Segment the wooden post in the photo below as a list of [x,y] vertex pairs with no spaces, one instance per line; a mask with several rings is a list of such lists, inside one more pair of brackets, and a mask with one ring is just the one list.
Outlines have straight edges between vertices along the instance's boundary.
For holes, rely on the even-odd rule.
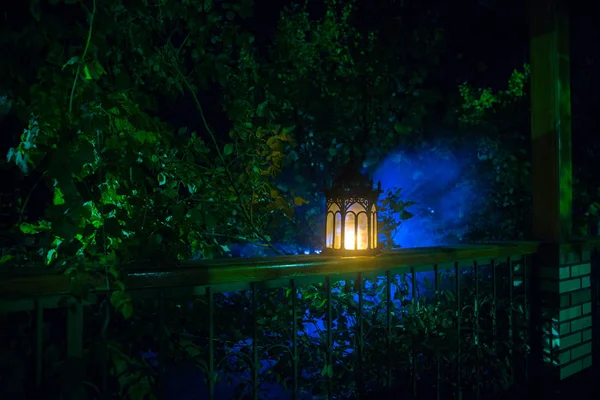
[[532,138],[533,213],[533,238],[540,241],[557,243],[568,241],[571,235],[572,189],[571,132],[569,28],[565,0],[532,0],[531,19],[530,60],[531,66],[531,116]]
[[[531,35],[530,40],[532,149],[533,203],[533,239],[543,242],[535,258],[536,278],[532,283],[536,290],[532,307],[532,317],[540,340],[532,350],[546,371],[560,380],[591,366],[592,359],[591,338],[591,252],[579,249],[570,243],[572,230],[572,175],[569,30],[566,0],[531,0]],[[546,380],[543,385],[550,386],[551,380]]]

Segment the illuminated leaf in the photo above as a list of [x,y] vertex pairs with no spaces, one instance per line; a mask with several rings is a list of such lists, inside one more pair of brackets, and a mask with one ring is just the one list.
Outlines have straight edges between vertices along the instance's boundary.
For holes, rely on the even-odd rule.
[[166,184],[167,178],[166,174],[162,172],[160,172],[157,177],[158,182],[161,186]]
[[77,56],[73,56],[62,66],[62,70],[63,70],[68,66],[73,65],[79,61],[79,57]]
[[301,197],[295,197],[294,200],[294,204],[297,206],[301,206],[306,203],[308,203],[308,201]]
[[233,150],[233,144],[229,143],[225,145],[223,153],[226,157],[227,156],[231,154],[232,154]]
[[53,200],[53,204],[56,205],[61,205],[65,204],[65,202],[63,194],[59,187],[55,187],[54,189]]
[[0,257],[0,264],[3,264],[9,261],[14,258],[14,256],[9,254],[5,254]]
[[58,255],[56,249],[51,249],[47,252],[46,259],[46,264],[49,265],[56,259]]
[[50,224],[44,221],[40,221],[37,225],[29,223],[22,223],[19,227],[22,232],[26,234],[36,234],[43,231],[47,231],[50,230]]
[[90,71],[87,65],[85,65],[83,69],[84,77],[87,80],[91,80],[92,78]]

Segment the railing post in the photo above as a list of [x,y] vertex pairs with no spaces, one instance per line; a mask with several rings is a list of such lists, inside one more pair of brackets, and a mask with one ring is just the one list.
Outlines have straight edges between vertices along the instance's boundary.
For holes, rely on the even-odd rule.
[[215,341],[214,328],[215,320],[214,316],[215,312],[214,296],[210,287],[206,287],[206,293],[209,317],[208,324],[209,333],[208,340],[209,340],[208,347],[208,371],[207,371],[209,395],[209,400],[215,400],[215,384],[218,376],[215,370],[215,346],[214,339]]
[[299,384],[298,380],[299,374],[299,364],[298,341],[298,308],[297,301],[298,297],[296,280],[292,279],[290,281],[291,296],[292,296],[291,302],[292,332],[292,361],[293,387],[292,400],[299,400]]
[[[533,261],[533,287],[538,286],[539,293],[532,292],[532,299],[537,299],[541,304],[531,304],[533,318],[538,317],[537,338],[541,343],[536,344],[545,371],[560,379],[577,373],[591,364],[591,300],[589,255],[575,250],[568,244],[571,240],[572,184],[570,77],[569,26],[566,0],[531,0],[531,33],[530,40],[531,79],[532,163],[533,191],[533,239],[543,243]],[[540,388],[539,382],[530,387]],[[534,371],[533,376],[539,376],[539,371]]]
[[530,52],[531,72],[531,118],[533,198],[533,235],[535,240],[557,243],[569,241],[571,234],[572,184],[571,132],[569,27],[566,5],[566,0],[532,0]]

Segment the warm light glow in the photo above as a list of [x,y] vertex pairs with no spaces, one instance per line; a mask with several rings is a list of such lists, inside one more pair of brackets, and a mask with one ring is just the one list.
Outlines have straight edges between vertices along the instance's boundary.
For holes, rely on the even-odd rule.
[[345,225],[344,248],[347,250],[366,250],[368,247],[368,242],[369,232],[368,221],[366,211],[362,205],[358,203],[355,203],[351,205],[347,211],[345,221]]
[[[369,207],[369,213],[361,203],[357,202],[350,205],[344,213],[337,203],[333,203],[328,207],[326,219],[326,247],[331,249],[358,250],[362,250],[375,249],[377,245],[377,240],[375,232],[377,227],[375,206]],[[342,219],[343,221],[343,233],[342,230]]]
[[327,210],[325,218],[325,246],[328,254],[349,255],[364,255],[377,254],[379,251],[377,243],[377,211],[375,205],[381,192],[381,185],[374,186],[373,181],[360,174],[360,169],[352,165],[333,182],[331,189],[323,190],[326,197]]
[[341,231],[342,227],[341,218],[341,210],[337,204],[333,203],[329,208],[327,213],[326,232],[326,247],[330,248],[341,249]]
[[355,216],[352,214],[346,214],[345,226],[344,247],[347,250],[355,250],[355,223],[354,225]]

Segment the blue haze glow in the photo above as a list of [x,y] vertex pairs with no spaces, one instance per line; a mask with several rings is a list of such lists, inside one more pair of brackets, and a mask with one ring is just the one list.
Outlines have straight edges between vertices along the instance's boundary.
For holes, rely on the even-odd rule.
[[402,197],[404,201],[413,201],[419,204],[407,209],[416,216],[403,222],[401,227],[394,239],[395,245],[402,247],[420,247],[457,244],[461,241],[463,233],[467,228],[469,212],[479,203],[480,188],[476,188],[463,178],[469,166],[468,159],[455,156],[448,151],[443,151],[438,148],[433,148],[417,152],[395,151],[373,168],[373,181],[380,181],[384,190],[402,187]]

